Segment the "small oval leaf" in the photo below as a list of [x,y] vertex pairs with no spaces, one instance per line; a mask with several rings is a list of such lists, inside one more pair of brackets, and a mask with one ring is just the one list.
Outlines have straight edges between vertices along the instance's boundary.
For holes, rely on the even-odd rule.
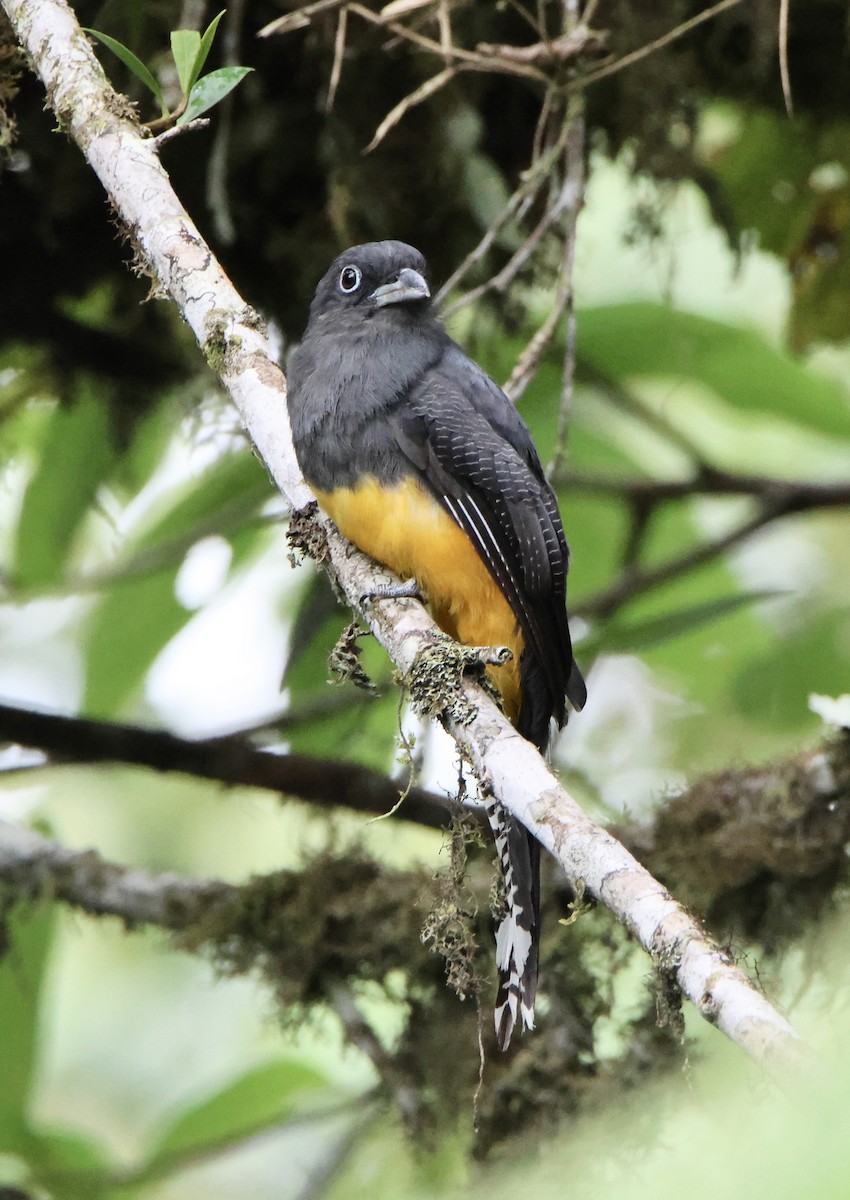
[[203,34],[194,64],[191,84],[192,88],[197,80],[210,52],[219,24],[225,14],[226,10],[221,10],[212,20]]
[[153,94],[160,105],[163,115],[167,115],[168,111],[160,85],[147,67],[129,48],[110,36],[91,28],[84,28],[83,31],[98,40],[113,52],[140,80]]
[[186,109],[176,124],[184,125],[207,111],[221,101],[254,68],[246,67],[226,67],[213,71],[196,82],[191,91]]
[[177,30],[171,32],[170,38],[172,54],[176,67],[182,95],[185,96],[191,91],[193,70],[201,45],[201,36],[196,30]]

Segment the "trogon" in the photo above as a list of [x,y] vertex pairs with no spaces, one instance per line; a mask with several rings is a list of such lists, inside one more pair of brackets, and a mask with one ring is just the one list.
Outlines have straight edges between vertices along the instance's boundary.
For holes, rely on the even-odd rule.
[[[425,259],[415,248],[396,240],[354,246],[337,257],[317,286],[304,337],[288,361],[288,402],[295,449],[300,466],[322,507],[348,539],[404,579],[414,578],[438,625],[461,644],[509,647],[513,655],[505,665],[489,668],[508,716],[520,733],[545,752],[553,718],[560,728],[567,718],[566,700],[577,710],[586,702],[586,686],[573,657],[566,610],[566,584],[569,555],[556,498],[546,479],[526,425],[500,388],[445,332],[431,303]],[[539,946],[539,844],[497,805],[489,808],[505,882],[506,912],[497,931],[497,961],[500,977],[495,1016],[498,1043],[506,1049],[519,1016],[532,1029]]]

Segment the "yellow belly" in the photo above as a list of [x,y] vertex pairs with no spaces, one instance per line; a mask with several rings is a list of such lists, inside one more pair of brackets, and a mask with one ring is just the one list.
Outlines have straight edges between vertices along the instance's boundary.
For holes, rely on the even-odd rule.
[[506,665],[487,669],[502,694],[507,715],[515,721],[521,703],[519,663],[524,641],[513,613],[466,535],[421,486],[410,478],[391,488],[381,487],[372,476],[353,489],[338,489],[332,493],[316,492],[319,503],[349,540],[403,578],[414,577],[426,597],[435,622],[449,635],[466,645],[507,645],[514,655]]

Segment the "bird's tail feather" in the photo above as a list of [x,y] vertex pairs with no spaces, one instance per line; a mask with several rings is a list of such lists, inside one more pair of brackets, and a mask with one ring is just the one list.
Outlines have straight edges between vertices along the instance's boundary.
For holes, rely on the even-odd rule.
[[494,802],[488,806],[488,814],[504,879],[506,911],[499,925],[496,937],[496,953],[499,981],[494,1017],[498,1042],[502,1050],[507,1049],[518,1019],[526,1029],[534,1028],[534,1002],[537,988],[539,957],[539,878],[540,846],[523,826],[513,818],[498,803]]

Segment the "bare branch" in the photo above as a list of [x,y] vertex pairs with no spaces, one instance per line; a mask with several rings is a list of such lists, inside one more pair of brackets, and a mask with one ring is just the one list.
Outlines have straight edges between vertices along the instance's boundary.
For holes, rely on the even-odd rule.
[[[314,758],[307,755],[270,753],[255,746],[246,735],[236,734],[199,740],[187,740],[168,732],[31,710],[0,704],[0,739],[45,751],[53,762],[95,763],[109,762],[134,764],[161,772],[178,772],[232,786],[253,787],[310,802],[381,815],[397,807],[403,788],[382,773],[353,762]],[[433,828],[450,827],[457,805],[447,796],[411,786],[398,810],[399,817]]]
[[445,69],[425,82],[404,98],[384,117],[370,142],[364,149],[364,153],[370,152],[378,146],[390,130],[398,124],[409,110],[428,99],[454,78],[460,68],[455,66],[450,66]]
[[778,40],[779,46],[779,60],[781,81],[786,110],[789,117],[793,117],[793,105],[788,58],[788,34],[789,0],[780,0]]
[[400,19],[410,15],[415,12],[419,12],[426,7],[435,7],[440,0],[392,0],[380,10],[379,16],[383,22],[387,22]]
[[415,1079],[408,1077],[403,1064],[398,1058],[387,1051],[365,1018],[349,990],[341,988],[336,991],[333,1000],[333,1008],[342,1023],[346,1039],[364,1054],[371,1061],[379,1076],[391,1090],[399,1110],[410,1129],[420,1129],[426,1119]]
[[574,305],[573,277],[575,262],[578,217],[584,203],[585,171],[585,125],[583,100],[572,98],[569,114],[570,130],[567,145],[567,182],[572,194],[570,203],[567,207],[563,268],[564,286],[567,296],[566,305],[567,321],[559,412],[555,449],[549,470],[556,470],[565,459],[571,414],[576,356],[576,319]]
[[494,276],[460,296],[446,309],[445,316],[447,320],[463,307],[478,300],[490,291],[495,291],[503,294],[515,279],[560,216],[565,202],[562,196],[546,210],[535,228],[521,244],[504,267]]
[[141,870],[110,863],[92,850],[73,851],[34,832],[0,820],[0,879],[22,899],[37,899],[46,894],[93,915],[113,915],[132,925],[152,924],[167,930],[181,930],[198,921],[214,907],[233,905],[239,891],[237,886],[219,880],[182,878],[172,874],[153,875]]
[[[628,543],[624,550],[625,573],[611,587],[575,606],[575,612],[584,616],[609,617],[631,600],[715,559],[774,521],[787,516],[815,510],[850,506],[850,481],[824,484],[727,473],[705,465],[693,477],[683,480],[620,480],[589,476],[554,476],[558,486],[583,492],[604,492],[620,496],[629,503],[632,511],[632,526]],[[696,546],[650,568],[643,569],[635,565],[641,539],[655,510],[664,503],[693,498],[698,495],[729,496],[749,496],[758,501],[757,511],[724,535]]]
[[[525,203],[537,193],[562,151],[566,140],[567,132],[564,128],[558,138],[543,154],[533,159],[519,186],[485,233],[481,240],[466,257],[440,289],[435,298],[435,304],[441,305],[447,296],[478,262],[483,258],[507,223],[516,216]],[[444,315],[448,317],[457,305],[452,305]]]
[[750,496],[763,500],[784,499],[790,512],[801,512],[815,509],[850,506],[850,480],[826,483],[798,480],[785,480],[767,476],[752,476],[723,471],[713,467],[705,467],[692,476],[674,480],[632,479],[556,471],[554,480],[558,487],[584,492],[601,492],[654,505],[701,495],[722,496]]
[[545,85],[549,83],[545,73],[530,65],[500,58],[489,58],[485,55],[452,45],[450,49],[441,43],[395,21],[386,22],[381,19],[381,15],[373,12],[359,3],[349,3],[349,9],[371,24],[387,28],[397,36],[410,43],[433,53],[445,61],[448,53],[460,63],[465,64],[470,69],[493,73],[503,73],[532,79]]
[[343,7],[347,4],[347,0],[314,0],[314,2],[302,6],[271,21],[258,32],[259,37],[285,34],[309,25],[313,17],[320,14],[328,13]]
[[[583,204],[584,180],[584,120],[581,100],[572,100],[572,110],[567,119],[566,158],[565,178],[558,205],[559,213],[565,212],[567,225],[564,238],[564,251],[554,303],[545,320],[518,357],[510,376],[502,388],[511,400],[516,404],[537,371],[541,360],[552,340],[564,314],[568,313],[566,346],[560,408],[558,445],[565,449],[575,360],[575,320],[573,310],[573,273],[577,216]],[[562,456],[556,451],[556,466]]]
[[341,76],[346,40],[348,10],[345,6],[339,13],[337,21],[337,26],[334,43],[334,58],[325,106],[325,113],[331,113]]
[[557,63],[563,63],[589,53],[598,54],[606,49],[607,35],[583,27],[552,40],[544,41],[528,46],[498,45],[487,43],[480,43],[475,47],[478,53],[488,58],[495,58],[516,63],[537,64],[550,66]]
[[725,535],[692,548],[652,568],[627,570],[615,584],[574,607],[575,613],[587,617],[610,617],[627,602],[669,582],[687,572],[712,561],[734,546],[745,540],[787,511],[782,501],[764,505],[754,516],[745,520]]
[[587,74],[583,75],[570,85],[570,90],[579,91],[600,80],[623,70],[684,36],[706,21],[739,4],[743,0],[721,0],[693,17],[682,23],[655,40],[626,55]]

